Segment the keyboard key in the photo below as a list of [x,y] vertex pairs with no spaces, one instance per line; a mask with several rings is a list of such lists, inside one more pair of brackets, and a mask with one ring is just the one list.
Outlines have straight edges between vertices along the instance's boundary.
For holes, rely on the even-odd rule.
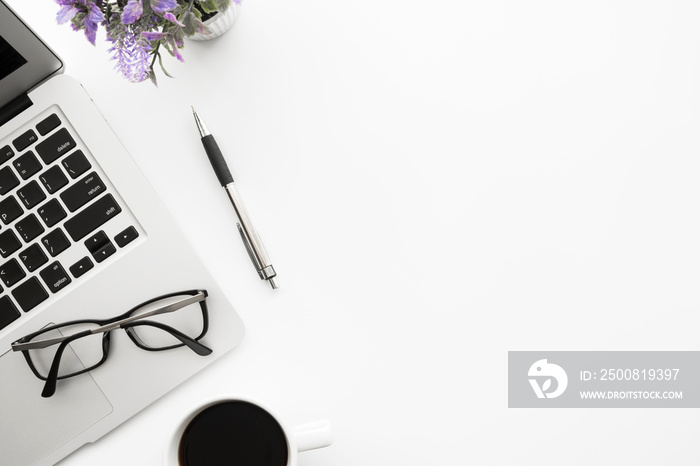
[[18,179],[10,167],[8,166],[0,169],[0,195],[4,195],[19,185],[19,181]]
[[106,187],[100,178],[94,171],[83,178],[64,191],[60,196],[66,206],[72,213],[105,191]]
[[132,225],[114,237],[115,241],[120,248],[122,248],[131,242],[139,236],[138,232]]
[[59,126],[61,122],[58,116],[54,113],[36,125],[37,130],[41,136],[44,136]]
[[13,140],[12,144],[19,153],[36,142],[38,138],[34,131],[30,129],[17,138]]
[[56,165],[51,168],[42,174],[41,174],[39,178],[45,187],[49,194],[53,194],[68,184],[68,179],[58,165]]
[[78,278],[88,271],[93,268],[93,264],[91,260],[86,256],[71,266],[69,269],[72,275],[76,278]]
[[44,141],[40,143],[36,146],[36,151],[47,166],[76,147],[75,141],[66,129],[62,128],[49,137]]
[[66,157],[62,162],[64,167],[70,176],[74,179],[81,175],[91,168],[91,165],[87,159],[81,151],[78,150]]
[[65,211],[57,199],[52,199],[37,210],[37,213],[44,222],[48,228],[53,226],[66,217],[67,215]]
[[0,149],[0,164],[4,163],[10,159],[14,156],[14,152],[9,145],[1,148]]
[[99,249],[91,254],[96,262],[100,263],[115,253],[116,249],[114,245],[110,242],[106,243]]
[[27,275],[26,274],[16,259],[11,259],[0,266],[0,279],[4,285],[8,288],[12,287],[23,278]]
[[6,225],[12,222],[18,218],[22,215],[23,211],[21,207],[14,197],[9,197],[0,202],[0,220]]
[[88,238],[84,243],[89,252],[93,253],[100,249],[103,246],[109,242],[108,238],[104,231],[100,230],[100,231]]
[[34,153],[30,151],[16,159],[13,163],[17,171],[24,180],[29,178],[38,172],[42,168],[41,164],[34,154]]
[[32,181],[21,188],[17,191],[17,195],[24,204],[26,209],[29,210],[36,206],[46,198],[45,194],[39,185],[36,181]]
[[20,313],[7,295],[0,298],[0,329],[4,328],[19,317]]
[[78,241],[90,233],[121,212],[121,209],[114,198],[111,194],[106,194],[70,219],[64,223],[65,229],[74,241]]
[[22,262],[29,272],[33,272],[46,263],[48,259],[39,245],[36,243],[31,246],[23,251],[19,253],[19,257]]
[[71,279],[65,271],[59,262],[56,261],[51,264],[40,272],[41,277],[51,292],[55,293],[71,283]]
[[36,277],[31,277],[16,288],[12,292],[12,294],[24,312],[28,312],[49,297],[49,295]]
[[0,255],[5,258],[12,254],[20,248],[21,244],[19,240],[13,230],[7,230],[0,234]]
[[70,242],[63,232],[59,227],[58,229],[54,230],[47,235],[43,237],[41,241],[46,249],[53,258],[65,250],[70,246]]
[[31,214],[16,223],[15,228],[25,242],[28,243],[44,232],[44,228],[39,222],[35,215]]

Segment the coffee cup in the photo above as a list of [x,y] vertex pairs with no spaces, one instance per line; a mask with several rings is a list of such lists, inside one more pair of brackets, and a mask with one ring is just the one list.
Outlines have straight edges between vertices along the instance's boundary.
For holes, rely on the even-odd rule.
[[298,453],[304,451],[325,447],[331,444],[333,440],[331,427],[329,421],[318,421],[288,428],[266,407],[251,398],[232,395],[224,395],[211,398],[199,403],[187,412],[168,438],[164,456],[164,466],[214,466],[236,464],[244,464],[248,466],[296,466]]

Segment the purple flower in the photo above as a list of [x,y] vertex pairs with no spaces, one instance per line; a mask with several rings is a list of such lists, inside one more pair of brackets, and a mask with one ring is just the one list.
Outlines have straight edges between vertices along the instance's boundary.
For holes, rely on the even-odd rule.
[[[155,84],[154,62],[161,60],[162,51],[166,51],[178,60],[183,61],[181,50],[184,37],[207,30],[201,20],[192,9],[194,0],[53,0],[60,6],[55,17],[59,24],[69,23],[74,31],[83,31],[88,41],[95,45],[98,29],[104,26],[107,41],[111,43],[109,50],[117,70],[131,82],[140,82],[150,78]],[[242,0],[197,0],[197,2],[207,4],[206,9],[217,8],[222,12],[232,3],[241,4]],[[109,18],[104,17],[109,12]],[[165,75],[170,76],[164,69]]]
[[143,12],[143,6],[141,0],[128,0],[127,4],[124,8],[121,16],[121,20],[123,24],[132,24],[142,16]]
[[150,77],[150,52],[152,48],[148,39],[141,34],[134,33],[128,25],[125,34],[118,40],[113,40],[114,46],[108,50],[113,53],[113,58],[116,62],[115,67],[123,76],[131,82],[142,82]]
[[142,36],[149,40],[149,41],[158,40],[168,37],[169,34],[160,32],[141,32]]
[[182,46],[182,42],[178,43],[174,40],[173,39],[171,48],[174,56],[181,62],[184,62],[184,58],[180,53],[178,48]]
[[59,10],[56,17],[58,24],[63,24],[71,20],[79,10],[75,6],[74,4],[63,4]]
[[85,34],[89,41],[95,46],[96,35],[97,29],[100,23],[104,22],[104,16],[99,8],[95,4],[91,2],[87,2],[88,12],[84,20],[85,30]]
[[176,0],[151,0],[151,9],[155,12],[160,14],[171,11],[176,8],[177,4]]
[[95,46],[96,35],[99,24],[104,21],[104,16],[99,8],[93,0],[56,0],[61,7],[57,15],[57,23],[62,24],[72,20],[72,26],[74,30],[85,29],[85,35],[90,42]]
[[57,15],[57,21],[59,25],[65,22],[71,21],[71,26],[73,30],[78,31],[84,28],[84,20],[87,13],[88,6],[86,5],[85,0],[56,0],[61,7]]
[[177,19],[171,12],[168,12],[163,15],[163,18],[167,20],[172,23],[181,27],[184,27],[185,25],[179,21]]

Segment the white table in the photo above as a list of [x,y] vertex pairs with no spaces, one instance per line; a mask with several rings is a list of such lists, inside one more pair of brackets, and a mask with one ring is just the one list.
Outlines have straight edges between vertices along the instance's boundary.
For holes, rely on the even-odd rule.
[[[696,2],[619,2],[329,1],[246,0],[236,28],[215,42],[185,44],[185,64],[165,59],[174,80],[160,75],[160,86],[129,84],[112,71],[102,34],[95,49],[66,25],[56,26],[54,2],[8,1],[65,60],[68,72],[82,82],[224,288],[248,326],[246,340],[236,350],[95,444],[84,447],[63,461],[67,465],[157,465],[169,427],[196,401],[222,391],[254,396],[274,408],[290,425],[327,417],[334,424],[336,441],[330,448],[302,454],[300,466],[698,464],[697,411],[686,409],[517,410],[507,408],[507,351],[512,350],[697,350],[700,270],[700,137],[700,5]],[[274,292],[256,276],[236,231],[234,217],[200,146],[189,106],[194,105],[216,135],[279,274],[280,289]]]

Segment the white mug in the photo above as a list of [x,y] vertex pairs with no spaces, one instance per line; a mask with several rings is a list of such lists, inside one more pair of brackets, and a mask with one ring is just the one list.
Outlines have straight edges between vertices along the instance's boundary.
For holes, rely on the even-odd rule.
[[168,438],[163,461],[164,466],[180,466],[179,459],[180,442],[185,431],[192,421],[201,413],[208,408],[229,402],[242,402],[250,404],[265,411],[281,428],[285,438],[287,447],[287,463],[283,466],[297,466],[297,454],[300,452],[329,446],[333,440],[331,426],[328,421],[319,421],[295,426],[290,429],[272,412],[266,407],[257,401],[250,398],[236,395],[220,395],[198,403],[194,408],[190,409]]

